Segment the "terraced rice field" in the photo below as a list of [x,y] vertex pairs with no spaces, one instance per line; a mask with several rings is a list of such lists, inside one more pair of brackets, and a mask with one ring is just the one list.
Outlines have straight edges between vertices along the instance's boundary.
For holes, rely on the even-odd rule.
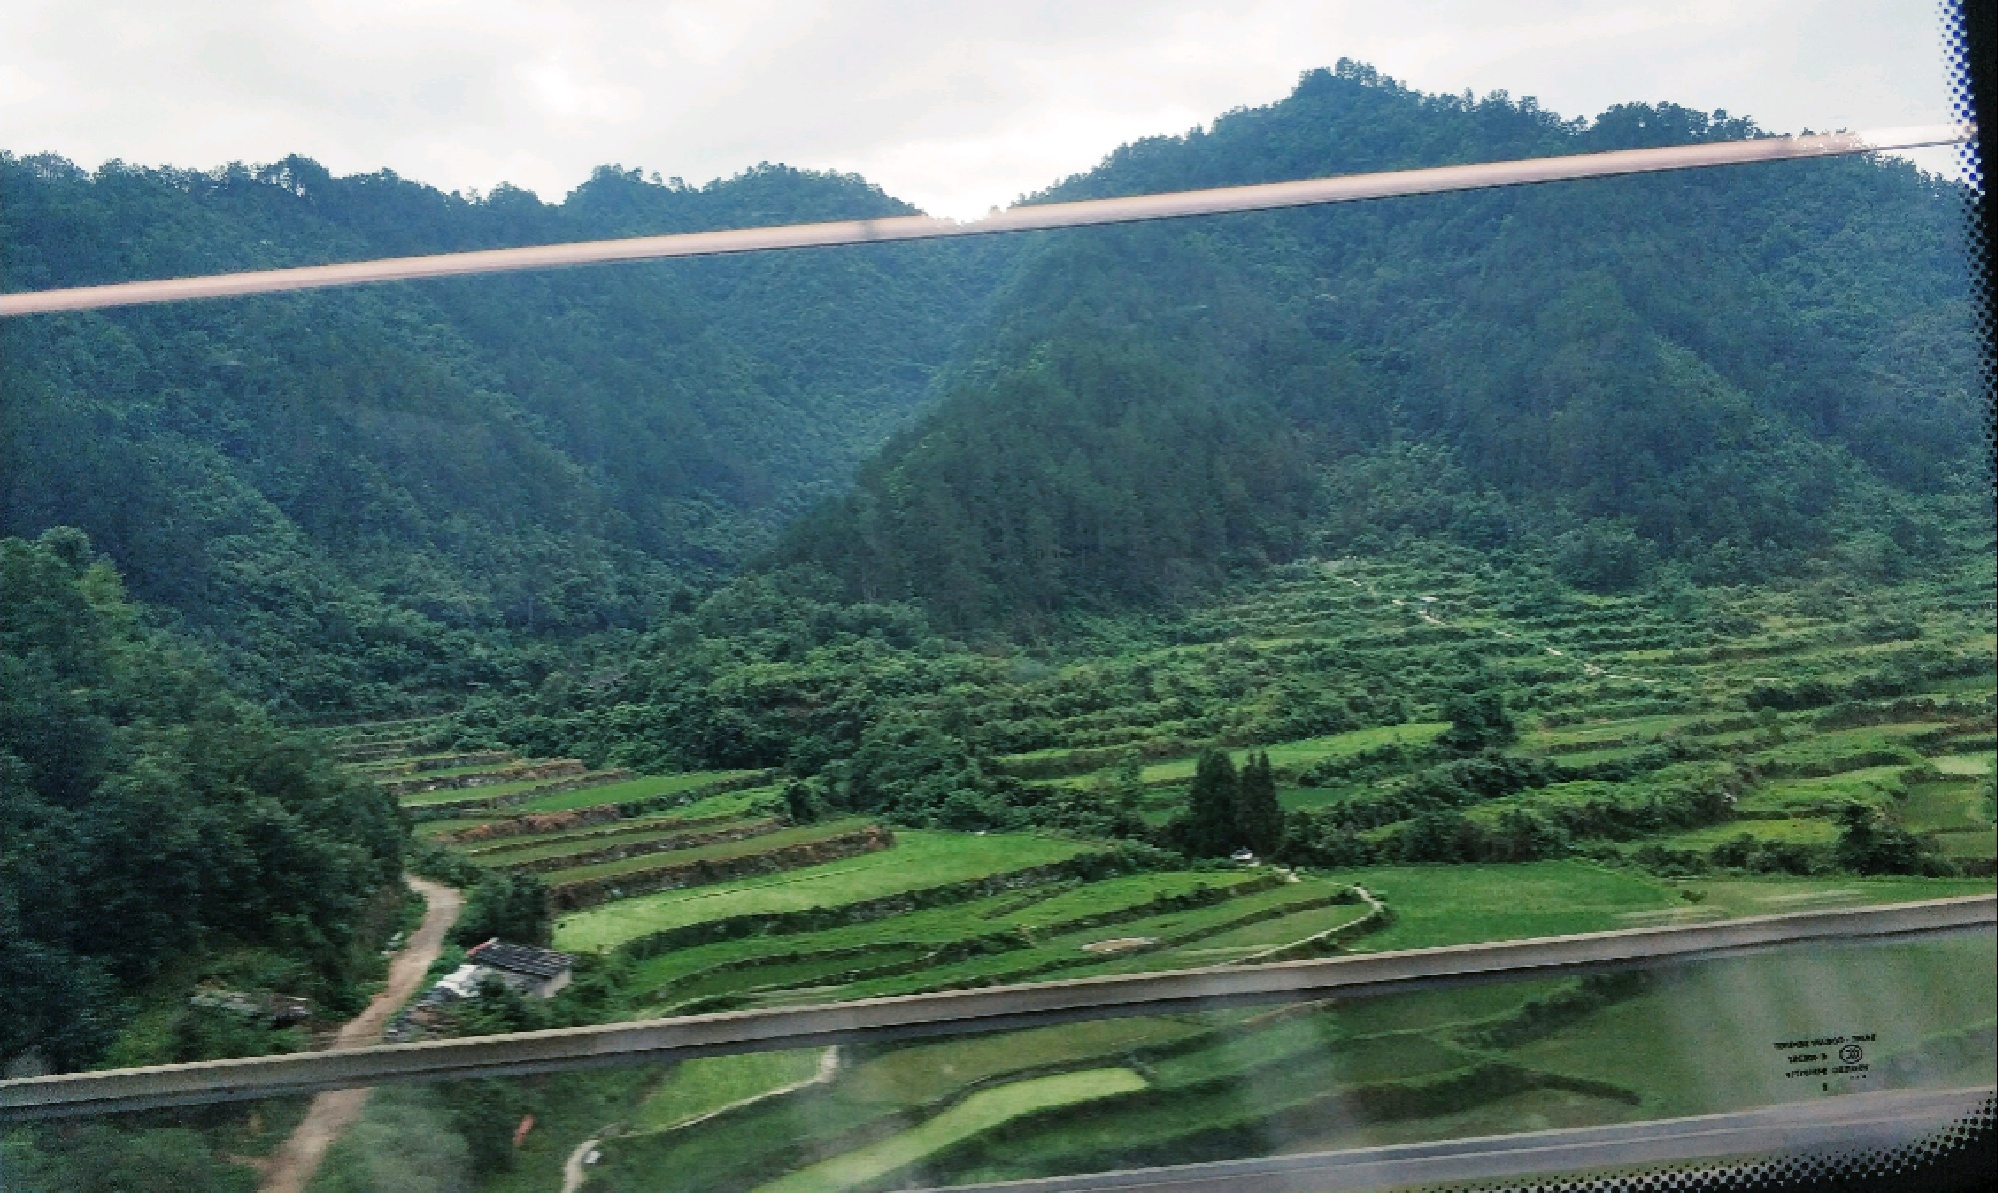
[[[1108,843],[1044,832],[969,833],[895,824],[889,849],[609,901],[559,917],[553,942],[617,977],[626,1015],[640,1016],[790,1005],[953,988],[1585,932],[1987,892],[1994,849],[1990,794],[1993,693],[1988,575],[1922,582],[1876,594],[1877,613],[1919,623],[1919,635],[1867,640],[1862,614],[1804,591],[1705,591],[1697,597],[1553,595],[1464,559],[1300,564],[1184,620],[1170,641],[1114,662],[1224,686],[1243,673],[1351,669],[1414,698],[1400,723],[1226,744],[1270,753],[1286,809],[1335,817],[1452,761],[1438,750],[1441,659],[1472,659],[1514,705],[1519,732],[1499,756],[1539,777],[1451,811],[1490,835],[1530,815],[1559,829],[1559,847],[1540,860],[1144,869]],[[1989,1081],[1994,991],[1949,975],[1992,972],[1989,938],[1817,955],[1808,970],[1773,958],[1697,967],[1624,986],[1543,979],[1352,1003],[1110,1021],[881,1047],[702,1059],[651,1076],[601,1118],[623,1124],[588,1177],[591,1193],[873,1192],[878,1189],[1414,1139],[1528,1124],[1569,1125],[1755,1105],[1785,1092],[1763,1063],[1772,1033],[1882,1029],[1883,1072],[1901,1084]],[[777,780],[750,771],[638,777],[467,812],[419,795],[404,802],[437,811],[417,829],[489,871],[533,872],[550,884],[606,880],[688,862],[754,859],[873,823],[863,818],[789,824]],[[1196,752],[1217,735],[1170,700],[1108,709],[1084,696],[1032,729],[1048,748],[1004,754],[993,765],[1046,788],[1109,790],[1137,762],[1143,818],[1160,825],[1181,809]],[[1839,814],[1860,802],[1970,873],[1942,879],[1833,872]],[[419,724],[354,739],[355,764],[388,776],[402,753],[443,775],[477,773],[423,742]],[[1744,834],[1805,873],[1762,872],[1718,863]],[[1690,822],[1656,813],[1676,791],[1708,785],[1727,794]],[[1391,844],[1413,831],[1413,816],[1356,828],[1355,838]],[[992,731],[1015,734],[1004,699],[993,698]],[[1674,1048],[1711,1070],[1671,1062]]]
[[561,918],[556,927],[556,947],[595,951],[662,931],[725,918],[833,908],[939,886],[988,879],[1058,863],[1089,851],[1082,843],[1025,834],[992,834],[983,836],[914,830],[898,833],[894,849],[780,874],[707,888],[664,892],[621,901]]

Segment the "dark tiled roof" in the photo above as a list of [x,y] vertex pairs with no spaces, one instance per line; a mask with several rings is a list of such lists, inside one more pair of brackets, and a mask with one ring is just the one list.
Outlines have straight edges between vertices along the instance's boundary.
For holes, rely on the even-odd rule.
[[569,970],[575,961],[571,955],[546,949],[503,942],[493,938],[469,950],[467,956],[478,963],[497,969],[538,978],[551,978]]

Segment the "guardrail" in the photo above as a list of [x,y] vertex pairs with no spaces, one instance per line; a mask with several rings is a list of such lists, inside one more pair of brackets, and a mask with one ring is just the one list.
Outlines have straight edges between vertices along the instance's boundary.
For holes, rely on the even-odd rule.
[[1076,1020],[1159,1014],[1250,1003],[1380,996],[1445,985],[1583,973],[1750,952],[1811,942],[1858,941],[1998,925],[1998,896],[1982,895],[1896,905],[1756,917],[1713,923],[1443,947],[1316,960],[1057,981],[779,1009],[731,1012],[578,1028],[288,1055],[0,1080],[0,1122],[258,1098],[393,1082],[509,1076],[709,1055],[1012,1029]]

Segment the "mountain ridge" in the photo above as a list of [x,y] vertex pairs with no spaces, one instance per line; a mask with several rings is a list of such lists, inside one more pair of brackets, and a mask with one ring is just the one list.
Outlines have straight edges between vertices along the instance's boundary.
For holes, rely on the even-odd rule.
[[[1974,354],[1952,188],[1900,164],[1839,160],[1021,236],[535,274],[10,322],[0,330],[0,399],[13,413],[0,437],[0,531],[23,536],[76,523],[128,578],[134,594],[221,658],[239,686],[293,717],[391,710],[543,674],[577,637],[642,628],[744,568],[808,564],[831,571],[851,599],[915,600],[952,633],[1040,634],[1064,617],[1195,599],[1230,575],[1319,549],[1386,550],[1402,535],[1441,533],[1485,550],[1554,549],[1583,586],[1614,590],[1672,566],[1705,583],[1753,582],[1841,552],[1904,568],[1936,542],[1934,495],[1965,492]],[[763,166],[697,189],[606,166],[557,205],[504,185],[482,198],[445,194],[384,172],[337,179],[306,158],[202,173],[0,156],[0,264],[11,287],[912,211],[861,178]],[[1563,118],[1525,100],[1427,95],[1344,61],[1270,105],[1231,112],[1189,135],[1135,141],[1027,203],[1760,134],[1753,122],[1666,105],[1619,105],[1593,119]]]
[[[642,625],[684,591],[730,572],[788,517],[833,492],[868,450],[922,402],[964,311],[980,302],[986,245],[906,246],[491,279],[10,321],[0,332],[0,402],[11,412],[0,438],[0,531],[29,538],[56,524],[77,524],[129,579],[133,593],[222,658],[241,686],[296,716],[403,708],[421,693],[498,682],[528,641]],[[36,287],[376,255],[907,211],[860,179],[764,167],[701,189],[647,182],[633,172],[604,169],[557,207],[505,187],[475,202],[382,174],[339,179],[297,157],[258,171],[149,171],[114,165],[90,176],[55,159],[0,158],[0,264],[11,287]]]
[[[1339,549],[1392,540],[1400,523],[1440,522],[1464,542],[1493,549],[1561,538],[1585,587],[1623,587],[1672,560],[1706,583],[1758,582],[1882,534],[1904,554],[1931,540],[1923,500],[1975,484],[1975,348],[1958,191],[1901,163],[1843,160],[1755,166],[1065,232],[1034,242],[937,406],[861,471],[855,491],[804,523],[778,555],[840,574],[855,596],[921,600],[953,628],[1028,627],[1069,609],[1160,599],[1264,558],[1292,557],[1309,538]],[[1287,100],[1223,116],[1210,130],[1137,143],[1039,197],[1052,200],[1757,135],[1754,124],[1666,105],[1614,107],[1593,121],[1562,120],[1527,101],[1424,96],[1355,63],[1308,74]],[[1159,485],[1158,434],[1130,431],[1131,388],[1179,411],[1220,402],[1234,430],[1295,448],[1262,468],[1272,498],[1247,502],[1267,523],[1244,530],[1240,481],[1199,471],[1234,448],[1232,437],[1184,432],[1164,454],[1190,469]],[[1098,431],[1036,443],[1044,417]],[[1140,378],[1147,368],[1193,387],[1184,398]],[[1076,374],[1082,357],[1130,362]],[[1434,460],[1427,477],[1408,473],[1411,453]],[[1009,460],[1005,484],[989,475],[993,459]],[[1295,494],[1322,485],[1307,511]]]

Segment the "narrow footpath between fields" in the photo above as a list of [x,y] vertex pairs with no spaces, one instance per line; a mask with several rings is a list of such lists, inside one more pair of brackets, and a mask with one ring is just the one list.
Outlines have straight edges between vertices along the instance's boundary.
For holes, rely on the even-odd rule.
[[[391,1016],[417,992],[428,970],[441,953],[447,933],[457,919],[463,903],[459,890],[412,876],[405,879],[426,901],[427,908],[420,926],[391,961],[386,985],[363,1012],[340,1029],[330,1047],[335,1050],[377,1044]],[[346,1089],[316,1094],[306,1115],[275,1154],[260,1187],[260,1193],[302,1193],[330,1147],[358,1117],[371,1089]]]

